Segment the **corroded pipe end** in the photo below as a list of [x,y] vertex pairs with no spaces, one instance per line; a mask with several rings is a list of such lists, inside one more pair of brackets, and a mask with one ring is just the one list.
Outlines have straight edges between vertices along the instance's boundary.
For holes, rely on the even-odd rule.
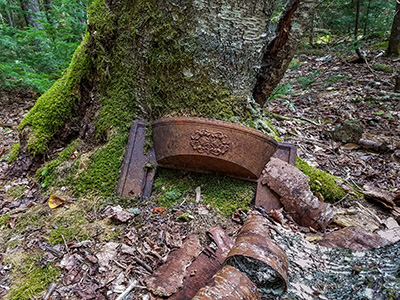
[[233,267],[228,265],[226,265],[214,276],[212,284],[202,288],[196,295],[192,300],[236,300],[240,299],[247,300],[257,300],[261,299],[256,287],[249,279],[246,275]]
[[270,239],[269,230],[266,226],[265,219],[257,213],[253,212],[249,216],[239,233],[235,244],[229,253],[224,264],[230,265],[245,273],[252,282],[256,285],[259,292],[262,297],[267,299],[271,299],[283,294],[287,290],[288,280],[288,260],[283,250]]

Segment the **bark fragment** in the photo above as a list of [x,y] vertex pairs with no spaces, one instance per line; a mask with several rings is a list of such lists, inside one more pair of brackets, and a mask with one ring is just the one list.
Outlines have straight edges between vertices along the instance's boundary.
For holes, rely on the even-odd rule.
[[149,290],[151,290],[155,295],[165,297],[171,296],[174,293],[182,286],[184,278],[187,274],[186,270],[197,256],[199,255],[202,249],[198,237],[195,235],[191,235],[186,238],[181,248],[170,253],[166,263],[160,267],[145,281]]
[[381,237],[377,234],[368,232],[362,228],[357,226],[350,226],[337,231],[332,232],[318,243],[322,246],[336,248],[342,248],[356,250],[364,250],[374,248],[378,248],[390,244],[389,241]]
[[312,193],[309,186],[309,177],[305,175],[297,168],[279,159],[272,158],[266,166],[265,172],[262,179],[262,183],[267,185],[279,195],[281,196],[281,201],[285,209],[293,218],[297,222],[303,226],[310,226],[316,229],[324,229],[328,223],[333,217],[334,213],[331,206],[318,200]]
[[201,289],[192,300],[240,300],[238,299],[247,300],[254,300],[261,299],[259,293],[254,285],[245,274],[232,267],[233,266],[225,265],[215,276],[212,284]]

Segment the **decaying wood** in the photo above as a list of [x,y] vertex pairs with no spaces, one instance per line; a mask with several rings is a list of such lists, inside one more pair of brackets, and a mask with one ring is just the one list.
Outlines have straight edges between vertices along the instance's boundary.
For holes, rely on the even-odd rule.
[[311,12],[317,1],[313,0],[291,0],[288,1],[279,21],[275,35],[264,50],[261,65],[253,92],[253,97],[257,103],[263,106],[266,100],[283,77],[284,73],[293,57],[300,41],[302,35],[307,27]]
[[220,226],[216,226],[207,232],[214,245],[213,247],[209,246],[205,248],[192,264],[188,268],[186,274],[188,274],[184,280],[182,288],[168,299],[171,300],[191,300],[201,288],[205,286],[222,267],[228,253],[233,245],[233,241]]
[[312,193],[308,184],[309,180],[308,176],[304,175],[299,169],[279,159],[271,158],[270,162],[266,165],[265,173],[263,174],[262,183],[267,185],[279,195],[282,196],[280,200],[286,210],[293,218],[297,223],[303,226],[310,226],[316,229],[323,229],[333,217],[334,213],[332,207],[326,203],[322,203]]
[[165,264],[160,267],[149,277],[145,281],[149,290],[151,290],[155,295],[165,297],[171,296],[174,293],[182,286],[184,279],[187,275],[186,271],[192,262],[200,253],[202,249],[199,239],[196,235],[190,235],[185,240],[181,248],[170,253]]

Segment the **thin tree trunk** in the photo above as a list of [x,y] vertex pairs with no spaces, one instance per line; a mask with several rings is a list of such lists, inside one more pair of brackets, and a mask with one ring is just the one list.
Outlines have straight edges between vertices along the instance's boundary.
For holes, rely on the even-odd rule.
[[370,9],[372,0],[369,0],[368,3],[366,15],[366,18],[364,26],[364,30],[363,35],[366,36],[367,34],[367,29],[369,17]]
[[7,19],[8,20],[8,24],[10,27],[14,27],[13,21],[10,13],[7,9],[6,11]]
[[22,9],[25,13],[25,18],[27,25],[37,29],[43,29],[38,23],[36,20],[38,17],[38,13],[40,12],[40,8],[38,0],[21,0],[21,7]]
[[400,54],[400,3],[398,2],[397,1],[395,15],[393,21],[392,28],[387,51],[387,55],[390,56],[399,56]]
[[[264,49],[262,62],[253,91],[253,97],[256,102],[262,106],[283,77],[288,66],[294,55],[301,38],[309,24],[310,14],[315,7],[317,0],[307,0],[303,1],[297,0],[290,0],[287,3],[284,11],[278,24],[275,36]],[[296,24],[296,26],[291,25]]]
[[360,9],[360,4],[361,0],[357,0],[356,5],[356,17],[355,22],[354,35],[355,39],[357,39],[359,27],[359,23]]

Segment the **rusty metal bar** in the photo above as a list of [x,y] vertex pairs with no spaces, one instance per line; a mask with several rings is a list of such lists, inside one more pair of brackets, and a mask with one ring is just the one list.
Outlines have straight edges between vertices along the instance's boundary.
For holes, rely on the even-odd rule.
[[154,182],[156,160],[153,148],[146,154],[144,153],[145,137],[145,121],[138,121],[134,121],[131,128],[128,141],[127,148],[122,167],[119,181],[117,187],[118,194],[124,197],[139,195],[142,197],[148,197],[151,195],[153,180]]

